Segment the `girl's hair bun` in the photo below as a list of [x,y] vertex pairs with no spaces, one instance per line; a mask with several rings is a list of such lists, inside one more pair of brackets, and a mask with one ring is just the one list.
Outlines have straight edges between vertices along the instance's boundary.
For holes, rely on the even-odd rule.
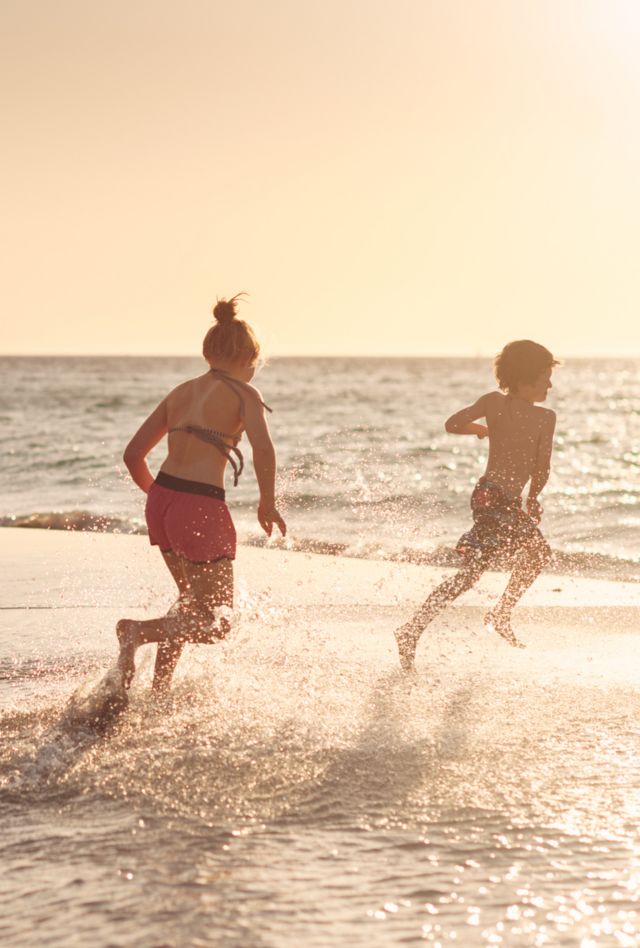
[[235,300],[228,301],[223,299],[217,302],[213,310],[213,314],[217,322],[221,324],[225,324],[231,322],[236,316]]
[[211,364],[217,360],[231,362],[240,360],[245,364],[255,364],[259,358],[260,347],[254,332],[244,320],[238,319],[236,311],[238,302],[247,293],[240,293],[228,300],[223,298],[217,301],[213,311],[215,322],[208,330],[203,341],[203,356]]
[[237,301],[246,294],[242,293],[238,293],[229,300],[223,298],[218,300],[213,310],[213,314],[217,322],[221,324],[229,324],[236,316]]

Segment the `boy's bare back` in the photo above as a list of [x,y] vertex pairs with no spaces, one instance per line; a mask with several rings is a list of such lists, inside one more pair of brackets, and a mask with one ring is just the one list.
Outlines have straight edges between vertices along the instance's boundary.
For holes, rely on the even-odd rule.
[[538,475],[548,475],[551,455],[553,434],[555,426],[555,412],[511,395],[491,391],[480,400],[484,403],[489,442],[489,452],[485,476],[500,485],[508,496],[519,496],[528,481]]
[[[536,499],[549,478],[556,413],[535,403],[543,402],[552,386],[551,375],[555,361],[549,352],[549,364],[531,379],[515,385],[508,392],[493,391],[482,396],[472,405],[457,412],[448,419],[445,425],[447,431],[458,434],[474,434],[480,438],[489,437],[489,451],[485,477],[499,486],[507,497],[520,497],[526,484],[530,481],[527,505],[530,514],[538,520],[540,512]],[[513,346],[543,348],[526,341],[506,347],[503,353]],[[478,424],[478,419],[485,419],[486,425]]]

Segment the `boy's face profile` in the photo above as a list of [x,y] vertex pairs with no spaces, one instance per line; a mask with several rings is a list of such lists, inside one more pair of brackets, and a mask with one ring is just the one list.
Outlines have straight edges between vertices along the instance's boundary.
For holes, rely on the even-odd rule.
[[542,402],[546,400],[548,392],[552,387],[551,378],[553,367],[549,367],[542,372],[532,383],[521,384],[518,388],[515,394],[533,403]]

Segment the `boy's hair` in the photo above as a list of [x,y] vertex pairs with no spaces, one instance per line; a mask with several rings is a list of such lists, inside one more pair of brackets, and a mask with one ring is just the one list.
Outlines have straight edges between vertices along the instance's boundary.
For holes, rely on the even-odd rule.
[[560,364],[549,350],[543,346],[530,340],[519,340],[508,343],[494,359],[494,371],[499,388],[507,393],[517,389],[520,385],[533,383],[544,371]]

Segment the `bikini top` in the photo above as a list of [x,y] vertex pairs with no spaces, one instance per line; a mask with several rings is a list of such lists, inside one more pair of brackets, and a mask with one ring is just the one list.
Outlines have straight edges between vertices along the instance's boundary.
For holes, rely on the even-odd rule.
[[[191,424],[187,424],[169,429],[169,433],[180,431],[191,434],[200,440],[213,446],[225,456],[233,470],[234,480],[234,486],[237,486],[239,478],[244,468],[244,458],[238,447],[244,429],[235,435],[231,435],[209,428]],[[245,394],[248,390],[250,397],[257,398],[267,411],[272,412],[271,408],[262,401],[253,388],[246,383],[234,378],[219,370],[213,368],[209,370],[213,376],[227,385],[236,395],[239,401],[240,415],[243,420],[245,416]],[[231,445],[226,442],[231,441]]]

